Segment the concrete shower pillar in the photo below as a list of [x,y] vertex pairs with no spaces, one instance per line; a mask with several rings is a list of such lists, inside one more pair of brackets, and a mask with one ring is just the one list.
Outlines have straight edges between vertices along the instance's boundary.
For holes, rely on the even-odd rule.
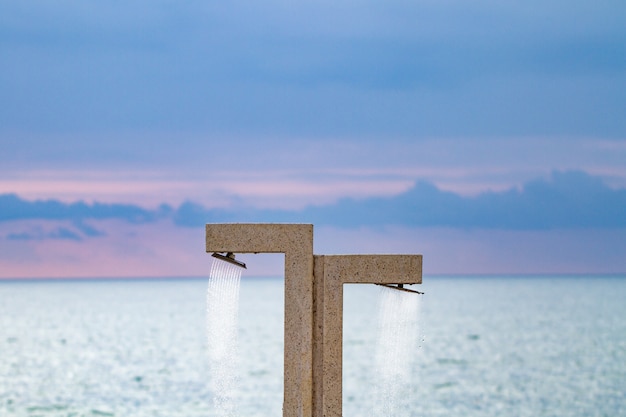
[[315,294],[313,375],[314,385],[314,399],[313,403],[314,417],[342,417],[342,359],[343,337],[343,285],[347,283],[372,284],[422,284],[422,255],[315,255],[314,260]]
[[342,355],[343,333],[343,284],[350,283],[373,284],[420,284],[422,280],[422,255],[313,255],[313,226],[309,224],[206,224],[206,252],[259,253],[285,253],[284,374],[283,417],[342,417]]
[[206,252],[259,253],[285,253],[285,261],[284,364],[284,384],[283,417],[312,417],[313,378],[312,374],[313,286],[313,224],[248,224],[233,223],[229,224],[206,224]]

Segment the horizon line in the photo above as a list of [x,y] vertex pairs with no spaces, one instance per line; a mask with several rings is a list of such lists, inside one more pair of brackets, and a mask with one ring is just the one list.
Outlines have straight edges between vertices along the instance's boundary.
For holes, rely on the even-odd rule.
[[[448,278],[465,278],[469,279],[484,278],[579,278],[587,277],[596,278],[622,278],[626,279],[626,272],[613,272],[609,273],[595,272],[546,272],[520,273],[516,272],[502,273],[493,273],[436,273],[424,274],[423,278],[443,279]],[[86,281],[164,281],[205,280],[210,278],[208,273],[204,275],[162,276],[101,276],[57,277],[0,277],[0,283],[29,281],[33,282]],[[248,276],[242,275],[241,279],[285,279],[282,275],[270,274],[272,275],[260,275]]]

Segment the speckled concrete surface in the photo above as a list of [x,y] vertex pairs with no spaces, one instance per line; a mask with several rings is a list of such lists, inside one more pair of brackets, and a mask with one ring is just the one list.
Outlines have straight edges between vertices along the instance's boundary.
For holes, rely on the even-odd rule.
[[313,226],[309,224],[206,224],[206,252],[258,253],[285,253],[285,299],[284,388],[283,415],[291,417],[312,416],[312,357],[313,303]]
[[420,284],[422,280],[422,255],[323,255],[314,257],[314,270],[316,289],[315,309],[314,356],[314,417],[341,417],[342,411],[343,295],[343,285],[347,283],[374,284],[386,283],[403,284]]
[[350,283],[373,284],[420,284],[422,279],[422,255],[313,255],[313,226],[309,224],[254,224],[231,223],[229,224],[206,224],[206,252],[259,253],[285,253],[285,295],[284,392],[283,417],[340,417],[342,413],[343,284]]

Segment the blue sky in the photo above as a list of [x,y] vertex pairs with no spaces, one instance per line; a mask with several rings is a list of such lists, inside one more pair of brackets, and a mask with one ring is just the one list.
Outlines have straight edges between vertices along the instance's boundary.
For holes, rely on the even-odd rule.
[[[291,2],[171,2],[0,1],[0,277],[73,276],[194,275],[206,273],[201,223],[213,221],[304,221],[316,224],[318,253],[408,252],[425,254],[425,273],[459,273],[626,272],[626,133],[626,5],[616,1],[580,2],[407,1]],[[276,273],[276,266],[261,259],[257,273]]]

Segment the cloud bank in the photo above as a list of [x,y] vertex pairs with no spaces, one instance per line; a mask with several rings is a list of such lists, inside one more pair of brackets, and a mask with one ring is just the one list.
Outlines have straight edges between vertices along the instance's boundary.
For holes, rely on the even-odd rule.
[[88,204],[81,201],[67,204],[57,200],[45,200],[29,201],[22,199],[17,194],[1,194],[0,199],[0,221],[25,220],[31,219],[54,220],[66,220],[79,221],[89,219],[119,219],[134,223],[150,222],[169,213],[171,209],[166,205],[160,206],[158,210],[148,210],[135,205],[125,204],[112,204],[98,203]]
[[81,231],[80,236],[70,230],[60,229],[49,232],[16,233],[6,237],[12,239],[47,238],[70,239],[99,236],[99,231],[84,222],[91,220],[115,219],[133,223],[147,223],[170,217],[176,225],[184,227],[199,227],[210,222],[310,222],[318,225],[344,228],[390,226],[443,227],[470,229],[533,230],[597,228],[626,228],[626,189],[611,189],[599,178],[580,171],[565,172],[553,172],[549,178],[527,182],[522,187],[499,192],[488,192],[469,197],[442,190],[427,182],[419,181],[408,191],[393,197],[361,199],[343,199],[334,204],[322,206],[310,206],[303,210],[267,210],[243,207],[208,209],[199,204],[187,202],[174,209],[166,205],[150,210],[134,205],[75,202],[69,204],[54,200],[26,201],[14,194],[0,195],[0,221],[31,220],[62,220],[72,222],[73,228]]
[[391,199],[377,198],[361,201],[345,199],[334,206],[311,208],[300,214],[302,219],[310,218],[318,222],[340,226],[381,225],[398,225],[428,227],[437,226],[460,228],[475,228],[521,230],[533,230],[583,228],[615,228],[626,227],[626,190],[614,190],[606,186],[600,179],[581,172],[554,172],[549,179],[529,181],[520,189],[513,188],[502,192],[486,192],[474,197],[464,197],[454,193],[443,191],[426,182],[419,182],[409,191]]

